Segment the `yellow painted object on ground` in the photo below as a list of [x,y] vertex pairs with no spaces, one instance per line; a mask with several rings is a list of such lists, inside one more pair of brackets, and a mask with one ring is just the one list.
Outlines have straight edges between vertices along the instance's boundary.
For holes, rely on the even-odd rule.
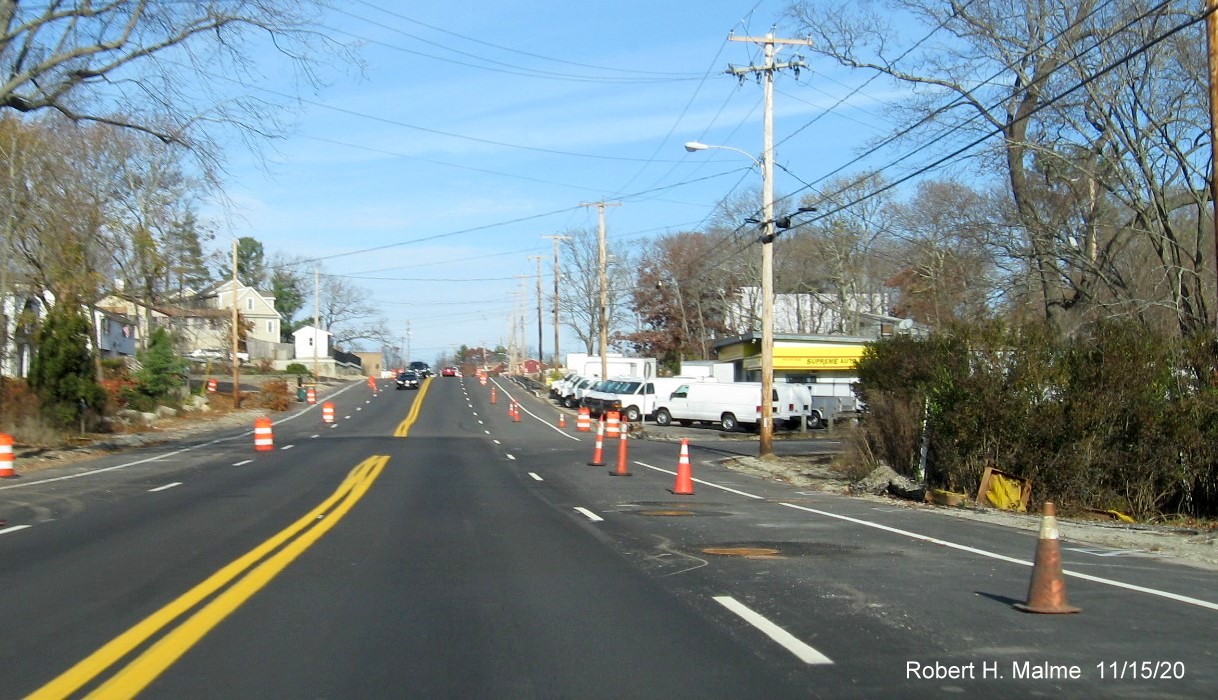
[[1031,493],[1031,481],[1001,471],[992,467],[987,467],[984,471],[981,481],[976,501],[977,505],[986,505],[1005,510],[1012,510],[1026,513]]

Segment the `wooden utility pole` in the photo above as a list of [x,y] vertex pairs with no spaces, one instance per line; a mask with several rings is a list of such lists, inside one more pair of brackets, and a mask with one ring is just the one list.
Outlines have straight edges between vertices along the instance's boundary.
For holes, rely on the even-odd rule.
[[759,424],[759,455],[764,458],[773,454],[773,374],[774,370],[773,307],[773,243],[776,231],[773,208],[773,77],[775,72],[787,68],[798,69],[805,66],[801,61],[775,63],[775,45],[810,45],[811,41],[799,39],[776,39],[771,32],[762,38],[729,36],[729,40],[761,44],[764,49],[764,65],[738,68],[729,66],[728,73],[740,77],[749,74],[761,75],[764,88],[763,133],[763,151],[761,157],[763,184],[762,216],[763,220],[762,249],[762,273],[761,413]]
[[543,335],[542,300],[542,293],[541,262],[544,256],[528,256],[536,261],[536,269],[537,319],[538,355],[539,365],[544,362]]
[[607,348],[608,337],[607,318],[607,254],[605,212],[606,206],[621,206],[621,203],[609,203],[603,201],[583,204],[581,206],[596,206],[598,210],[598,253],[599,275],[599,310],[598,314],[600,354],[601,360],[601,374],[600,379],[606,379],[608,375]]
[[553,315],[554,349],[552,367],[561,367],[559,338],[560,334],[559,315],[559,286],[560,278],[559,255],[559,240],[570,240],[570,236],[553,235],[541,237],[551,239],[553,243]]
[[237,272],[238,268],[238,242],[235,238],[232,243],[232,271],[231,324],[232,328],[231,339],[232,394],[233,408],[240,408],[240,374],[238,353],[239,331],[238,298],[239,281]]

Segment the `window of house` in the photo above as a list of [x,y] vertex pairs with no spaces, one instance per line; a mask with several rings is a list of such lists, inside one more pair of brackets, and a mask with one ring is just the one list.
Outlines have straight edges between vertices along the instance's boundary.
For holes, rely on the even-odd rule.
[[273,325],[273,321],[267,321],[266,326],[266,331],[268,334],[272,334],[274,330]]
[[247,305],[247,310],[253,310],[253,299],[248,297],[246,307]]

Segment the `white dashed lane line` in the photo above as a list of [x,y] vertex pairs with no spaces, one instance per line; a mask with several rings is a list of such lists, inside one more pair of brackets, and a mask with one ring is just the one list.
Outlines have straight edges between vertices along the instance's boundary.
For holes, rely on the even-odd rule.
[[6,534],[30,528],[30,525],[17,525],[1,529],[0,530],[0,535]]
[[812,665],[829,665],[833,664],[832,660],[796,637],[730,596],[715,596],[713,599],[785,648],[805,663]]
[[540,482],[545,480],[542,477],[537,474],[533,472],[528,472],[528,475],[536,481]]
[[600,522],[604,520],[603,518],[597,515],[591,511],[585,508],[581,507],[576,507],[573,509],[582,514],[590,520],[594,522]]
[[243,460],[235,463],[234,462],[232,466],[237,467],[252,463],[253,460],[246,459],[248,460]]
[[174,482],[158,487],[147,490],[152,493],[163,491],[182,485],[182,482]]

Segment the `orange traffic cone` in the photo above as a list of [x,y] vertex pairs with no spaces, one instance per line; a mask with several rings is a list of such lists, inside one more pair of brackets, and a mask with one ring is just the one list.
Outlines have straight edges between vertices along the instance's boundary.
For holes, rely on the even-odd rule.
[[490,396],[490,404],[494,405],[497,404],[497,395],[496,388],[492,385]]
[[255,419],[254,436],[254,442],[256,451],[268,451],[273,449],[273,437],[272,424],[269,418],[263,417]]
[[558,418],[558,428],[566,428],[565,414],[560,412]]
[[613,476],[633,476],[629,470],[627,458],[627,431],[619,430],[619,448],[617,460],[616,470],[608,472]]
[[1080,609],[1068,605],[1062,572],[1059,544],[1059,535],[1054,504],[1047,501],[1044,505],[1042,520],[1029,589],[1027,603],[1015,604],[1015,608],[1025,612],[1053,614],[1079,613]]
[[692,471],[689,456],[687,439],[682,438],[676,477],[674,486],[670,491],[675,495],[694,495],[694,490],[692,478]]
[[598,424],[594,446],[594,454],[592,460],[587,464],[590,466],[600,467],[605,465],[603,458],[603,443],[605,423],[603,415]]
[[13,440],[12,435],[0,433],[0,478],[11,478],[17,476],[14,469]]
[[513,422],[517,422],[517,423],[521,421],[520,414],[520,407],[518,402],[513,401],[512,406],[512,414]]

